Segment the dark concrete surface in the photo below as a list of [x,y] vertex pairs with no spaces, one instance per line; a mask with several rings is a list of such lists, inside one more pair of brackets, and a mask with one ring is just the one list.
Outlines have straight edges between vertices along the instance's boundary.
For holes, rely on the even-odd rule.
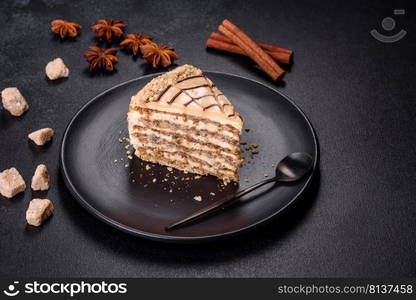
[[[0,170],[15,166],[29,183],[36,164],[45,162],[50,168],[54,185],[47,195],[55,204],[56,214],[40,228],[28,227],[25,222],[25,211],[32,196],[30,189],[10,200],[0,197],[0,276],[7,276],[247,277],[320,276],[416,276],[416,226],[416,102],[415,38],[414,5],[409,1],[97,1],[0,1],[0,89],[16,85],[30,103],[30,110],[20,118],[12,118],[5,110],[0,110]],[[170,245],[143,240],[117,231],[91,216],[70,196],[59,175],[58,150],[64,129],[75,112],[95,95],[119,83],[152,72],[142,60],[135,60],[123,51],[119,51],[120,61],[114,74],[89,76],[83,54],[89,45],[95,44],[94,35],[89,28],[98,18],[118,18],[125,21],[129,32],[142,32],[153,36],[157,41],[174,46],[180,56],[179,64],[189,63],[206,70],[229,72],[258,80],[276,88],[288,95],[307,113],[316,130],[321,144],[320,176],[307,196],[282,217],[254,231],[228,241],[197,245]],[[223,18],[229,18],[258,40],[290,48],[295,51],[295,62],[281,84],[272,83],[247,59],[204,49],[205,40]],[[50,33],[49,22],[57,17],[79,22],[84,27],[79,38],[62,42]],[[384,45],[370,36],[369,31],[376,27],[382,34],[381,20],[389,15],[396,20],[395,34],[402,28],[409,32],[402,41]],[[70,69],[70,78],[50,83],[43,74],[46,63],[56,57],[62,57]],[[33,147],[26,138],[28,132],[49,125],[57,131],[52,144],[40,149]],[[394,8],[406,8],[406,16],[393,16]]]

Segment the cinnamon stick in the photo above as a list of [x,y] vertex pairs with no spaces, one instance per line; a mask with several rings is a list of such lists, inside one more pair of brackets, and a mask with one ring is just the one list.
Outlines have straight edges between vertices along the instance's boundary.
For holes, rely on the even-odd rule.
[[[263,43],[257,42],[256,42],[258,46],[262,48],[263,50],[267,50],[273,52],[286,53],[290,55],[290,56],[293,55],[293,51],[289,49],[279,47]],[[232,43],[232,40],[222,34],[216,32],[212,32],[210,38],[221,41],[225,42]]]
[[[214,39],[211,36],[207,41],[206,43],[206,47],[233,53],[247,56],[243,49],[242,49],[238,46],[234,44]],[[288,53],[276,52],[265,50],[266,53],[270,55],[273,59],[280,63],[285,64],[290,64],[291,62],[291,57]]]
[[254,60],[273,80],[281,79],[284,75],[285,71],[277,65],[275,61],[254,42],[251,38],[235,25],[228,20],[226,18],[218,28],[218,30],[233,41],[233,43],[237,45],[244,50],[244,52]]

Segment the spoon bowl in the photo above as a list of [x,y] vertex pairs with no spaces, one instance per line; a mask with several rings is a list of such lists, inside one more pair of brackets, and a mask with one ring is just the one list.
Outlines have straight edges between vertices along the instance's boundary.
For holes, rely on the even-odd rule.
[[284,158],[280,161],[276,167],[276,177],[275,177],[278,181],[287,182],[297,181],[303,177],[308,173],[309,173],[313,166],[313,161],[312,157],[308,154],[304,152],[294,152]]

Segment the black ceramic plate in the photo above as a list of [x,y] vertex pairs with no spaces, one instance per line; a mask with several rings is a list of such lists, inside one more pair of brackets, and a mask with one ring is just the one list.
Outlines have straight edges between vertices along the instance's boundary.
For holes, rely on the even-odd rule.
[[[286,97],[263,84],[244,78],[222,73],[206,72],[207,76],[227,95],[244,119],[244,127],[251,129],[242,133],[242,140],[249,144],[258,144],[259,153],[252,158],[245,152],[245,163],[240,172],[241,179],[239,184],[230,184],[224,187],[219,180],[211,176],[196,177],[192,174],[186,174],[175,170],[166,181],[166,176],[169,172],[166,167],[144,162],[137,158],[128,159],[126,152],[127,143],[118,140],[128,136],[126,117],[130,98],[157,74],[143,77],[123,83],[108,90],[94,98],[77,113],[68,126],[63,138],[60,157],[62,173],[67,186],[76,199],[91,213],[109,224],[129,233],[156,240],[189,242],[227,237],[253,227],[277,215],[292,203],[305,189],[311,180],[313,172],[305,179],[295,184],[265,187],[256,194],[242,199],[242,203],[235,205],[216,215],[207,218],[199,222],[173,231],[165,232],[165,226],[230,193],[253,184],[274,174],[274,167],[283,157],[292,152],[305,151],[314,158],[314,172],[318,161],[318,149],[316,137],[310,123],[300,109]],[[194,196],[202,196],[202,201],[193,200]]]

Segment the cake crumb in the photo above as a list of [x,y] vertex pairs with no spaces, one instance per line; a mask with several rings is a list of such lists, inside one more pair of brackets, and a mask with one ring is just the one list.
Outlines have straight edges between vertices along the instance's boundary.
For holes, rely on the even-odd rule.
[[156,178],[153,178],[152,182],[154,183],[158,180]]
[[145,166],[145,170],[150,170],[151,168],[151,166],[147,164]]
[[196,179],[200,179],[202,177],[199,175],[197,175],[193,178]]
[[210,192],[211,197],[212,196],[215,196],[215,193],[214,192]]
[[173,169],[172,167],[167,167],[167,170],[171,172]]
[[116,159],[115,158],[114,163],[117,163],[119,161]]
[[243,141],[239,143],[241,144],[239,145],[246,145],[248,143]]
[[169,193],[172,193],[173,192],[172,188],[170,188]]
[[266,172],[264,175],[264,177],[268,177],[269,176]]
[[119,143],[122,143],[123,141],[120,137],[118,140]]
[[202,197],[200,196],[194,196],[193,199],[200,202],[201,200],[202,202]]
[[133,159],[133,156],[132,155],[128,155],[128,159],[131,160]]
[[126,169],[127,168],[129,167],[129,164],[126,164],[124,165]]

